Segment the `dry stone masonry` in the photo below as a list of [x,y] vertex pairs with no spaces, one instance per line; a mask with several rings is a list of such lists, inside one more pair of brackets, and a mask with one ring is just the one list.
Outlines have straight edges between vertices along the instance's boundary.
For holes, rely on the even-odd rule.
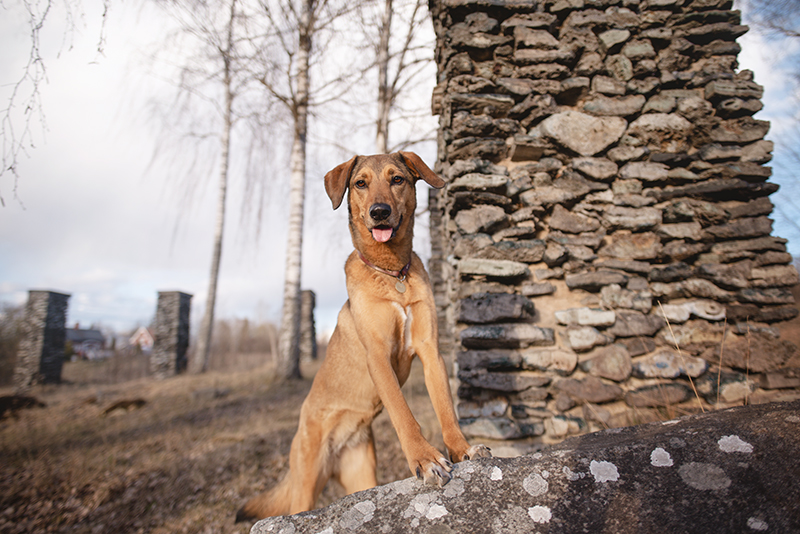
[[14,385],[17,393],[24,393],[33,385],[39,383],[57,383],[61,381],[66,335],[66,323],[69,295],[52,291],[30,290],[25,312],[21,339],[17,354],[14,377]]
[[186,370],[187,364],[187,351],[189,344],[191,300],[192,295],[177,291],[158,292],[157,310],[154,329],[155,337],[154,345],[150,360],[151,372],[156,379],[164,379]]
[[464,430],[474,436],[504,440],[555,441],[571,434],[626,425],[703,408],[799,397],[800,362],[795,345],[780,338],[779,325],[799,314],[790,290],[799,280],[783,238],[772,236],[770,166],[772,143],[765,139],[770,123],[752,117],[761,107],[762,88],[748,71],[738,71],[736,39],[748,30],[728,0],[440,0],[431,3],[437,39],[438,84],[433,94],[433,110],[440,118],[438,170],[449,184],[431,195],[433,256],[431,271],[439,310],[443,353],[453,358],[458,380],[458,410]]

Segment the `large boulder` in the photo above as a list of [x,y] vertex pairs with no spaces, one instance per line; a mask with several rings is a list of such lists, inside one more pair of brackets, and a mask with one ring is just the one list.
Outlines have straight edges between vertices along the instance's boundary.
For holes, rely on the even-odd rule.
[[800,532],[800,486],[796,482],[800,475],[800,401],[742,407],[663,422],[605,431],[573,438],[543,452],[516,458],[490,458],[455,465],[452,480],[442,488],[429,487],[411,478],[350,495],[322,510],[263,520],[255,525],[250,534],[331,533],[514,533],[521,532],[562,533],[605,532],[634,533],[640,532],[685,533]]

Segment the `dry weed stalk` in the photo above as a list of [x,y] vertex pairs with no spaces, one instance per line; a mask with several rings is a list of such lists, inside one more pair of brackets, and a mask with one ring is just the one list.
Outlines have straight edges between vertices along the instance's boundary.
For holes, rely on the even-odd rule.
[[675,336],[671,325],[663,309],[662,303],[658,300],[659,307],[666,322],[682,363],[685,369],[687,369],[687,376],[696,398],[702,413],[706,413],[698,392],[692,378],[689,374],[685,359]]

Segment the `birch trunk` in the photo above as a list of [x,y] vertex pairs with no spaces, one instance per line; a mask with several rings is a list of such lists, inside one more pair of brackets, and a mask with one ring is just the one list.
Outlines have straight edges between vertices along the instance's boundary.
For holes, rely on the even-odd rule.
[[378,74],[378,111],[376,145],[377,153],[388,153],[388,146],[389,115],[392,105],[392,96],[388,80],[389,58],[389,43],[391,34],[392,8],[393,0],[385,0],[384,9],[381,24],[377,54]]
[[277,364],[277,377],[282,380],[301,379],[299,360],[301,268],[302,262],[302,238],[304,211],[306,143],[309,96],[309,79],[310,57],[312,42],[314,0],[304,0],[299,27],[299,46],[297,57],[296,89],[293,102],[294,134],[291,157],[289,224],[283,306],[283,312],[279,344],[279,356]]
[[229,163],[230,139],[232,124],[232,109],[234,96],[232,88],[231,63],[231,58],[233,46],[233,27],[235,16],[236,0],[232,0],[229,21],[228,21],[226,49],[222,55],[224,66],[223,80],[225,92],[225,102],[221,143],[221,160],[216,219],[209,285],[206,306],[200,329],[197,348],[190,371],[194,373],[201,373],[206,371],[208,367],[214,319],[215,305],[221,258],[225,218]]

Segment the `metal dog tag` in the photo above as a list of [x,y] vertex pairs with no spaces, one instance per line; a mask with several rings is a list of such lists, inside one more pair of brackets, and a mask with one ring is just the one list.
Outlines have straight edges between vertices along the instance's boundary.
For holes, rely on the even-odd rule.
[[406,287],[404,283],[403,282],[398,280],[395,285],[396,290],[400,293],[404,293],[406,291]]

